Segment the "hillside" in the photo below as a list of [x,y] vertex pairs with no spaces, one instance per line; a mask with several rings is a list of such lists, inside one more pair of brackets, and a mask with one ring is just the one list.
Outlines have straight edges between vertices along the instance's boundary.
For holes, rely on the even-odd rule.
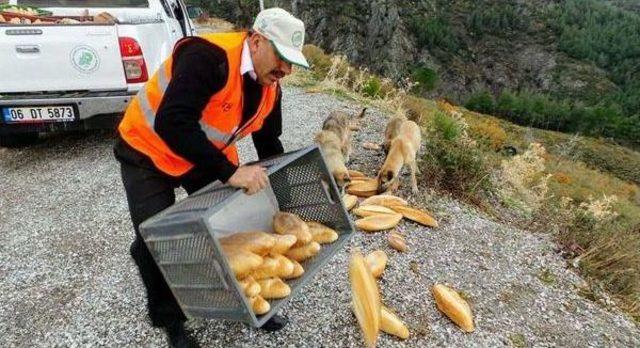
[[[344,54],[350,62],[392,79],[410,78],[421,83],[413,92],[428,97],[445,97],[460,104],[465,103],[474,92],[487,90],[496,98],[503,92],[539,97],[534,103],[550,104],[555,101],[567,106],[567,117],[556,120],[554,108],[545,108],[540,113],[534,104],[523,109],[513,109],[498,114],[503,117],[513,114],[512,121],[525,125],[610,138],[635,146],[640,138],[640,88],[637,68],[640,64],[640,22],[637,1],[576,0],[564,1],[543,0],[527,1],[505,0],[476,1],[462,0],[381,1],[377,0],[356,1],[350,0],[337,2],[324,0],[290,1],[265,1],[266,6],[278,6],[289,9],[306,22],[308,42],[335,54]],[[243,1],[220,1],[212,10],[218,15],[246,27],[253,14],[257,13],[257,2]],[[592,120],[604,118],[605,127]],[[598,105],[597,109],[583,109]]]

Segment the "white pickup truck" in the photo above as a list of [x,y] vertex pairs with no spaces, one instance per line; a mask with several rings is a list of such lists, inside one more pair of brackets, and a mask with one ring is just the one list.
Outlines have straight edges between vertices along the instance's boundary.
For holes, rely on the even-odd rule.
[[[36,140],[41,132],[103,128],[113,128],[131,99],[164,60],[169,56],[176,41],[185,36],[195,35],[195,27],[186,14],[186,7],[182,0],[10,0],[9,5],[34,7],[51,15],[42,19],[56,21],[52,23],[24,19],[8,21],[11,15],[5,11],[5,22],[0,22],[0,146],[9,147],[23,146]],[[105,12],[116,20],[100,23],[86,20]]]

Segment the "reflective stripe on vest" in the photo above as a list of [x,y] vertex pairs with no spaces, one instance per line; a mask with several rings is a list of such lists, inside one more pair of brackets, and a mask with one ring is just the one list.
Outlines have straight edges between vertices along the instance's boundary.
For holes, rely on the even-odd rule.
[[[142,113],[148,125],[152,129],[154,129],[155,123],[155,113],[151,107],[147,94],[146,83],[140,90],[137,95]],[[230,140],[231,136],[222,133],[200,120],[199,122],[200,126],[207,136],[210,141],[217,141],[225,144]],[[158,70],[158,84],[161,94],[165,93],[169,83],[169,81],[166,75],[166,63],[163,63]]]

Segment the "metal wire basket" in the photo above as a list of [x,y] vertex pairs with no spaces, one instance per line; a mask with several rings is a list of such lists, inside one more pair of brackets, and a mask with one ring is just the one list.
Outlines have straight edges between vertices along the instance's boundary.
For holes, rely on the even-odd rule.
[[[272,316],[307,283],[352,236],[354,229],[332,176],[328,170],[320,150],[316,145],[272,158],[258,163],[266,167],[271,187],[251,196],[247,196],[240,190],[215,182],[194,193],[188,197],[144,222],[139,229],[143,238],[182,309],[186,316],[241,321],[256,327],[261,326]],[[301,263],[306,272],[299,278],[286,281],[291,288],[291,295],[283,299],[270,301],[271,309],[267,314],[256,316],[235,277],[217,239],[234,233],[250,230],[272,231],[272,217],[278,210],[298,214],[303,220],[320,222],[336,230],[340,237],[333,243],[323,245],[320,254]]]

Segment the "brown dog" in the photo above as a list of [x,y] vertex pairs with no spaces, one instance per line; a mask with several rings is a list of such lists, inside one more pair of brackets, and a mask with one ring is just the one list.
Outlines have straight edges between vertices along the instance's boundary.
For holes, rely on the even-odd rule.
[[350,139],[351,137],[350,122],[350,118],[348,114],[342,111],[332,111],[323,123],[321,130],[331,132],[336,135],[339,142],[338,144],[341,152],[342,152],[345,162],[348,162],[351,149]]
[[[338,185],[343,189],[350,181],[350,179],[346,165],[349,160],[351,149],[351,128],[356,120],[348,114],[342,111],[332,111],[322,124],[322,131],[316,135],[315,140],[322,150],[329,169]],[[366,110],[365,107],[357,117],[359,119],[363,117]]]
[[343,190],[346,185],[351,181],[345,162],[345,158],[343,154],[343,144],[341,139],[334,132],[326,130],[321,130],[315,137],[315,142],[320,146],[329,170],[333,176],[338,186]]
[[419,126],[414,122],[409,120],[399,121],[394,117],[390,122],[394,122],[394,126],[388,127],[389,133],[395,133],[395,137],[390,140],[387,156],[384,163],[377,176],[378,182],[378,193],[384,192],[396,185],[399,180],[398,177],[403,166],[405,165],[409,166],[411,173],[412,192],[417,194],[418,190],[416,175],[419,171],[416,162],[416,156],[421,146],[421,134]]
[[384,151],[386,155],[389,151],[390,146],[393,139],[396,138],[399,133],[401,124],[408,120],[404,114],[398,114],[393,116],[387,124],[385,131],[385,139],[382,145],[382,148]]
[[[340,147],[344,157],[345,163],[349,161],[350,155],[352,149],[351,142],[351,132],[356,119],[345,112],[335,110],[330,113],[323,123],[322,128],[323,131],[329,131],[334,133],[340,141]],[[358,119],[363,118],[366,110],[365,107],[357,117]]]

